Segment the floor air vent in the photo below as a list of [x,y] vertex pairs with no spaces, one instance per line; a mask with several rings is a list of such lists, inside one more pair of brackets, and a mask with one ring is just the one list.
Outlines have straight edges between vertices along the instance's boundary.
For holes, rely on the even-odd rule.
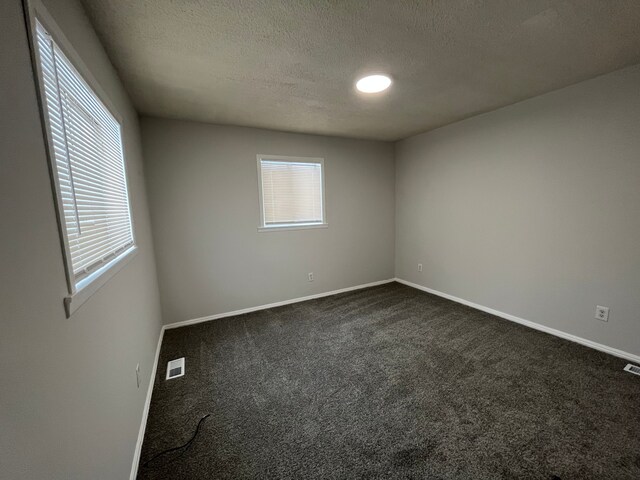
[[184,357],[172,360],[168,362],[167,367],[167,372],[166,379],[172,379],[183,376],[185,373],[185,358]]
[[640,367],[635,365],[629,364],[628,363],[624,369],[624,370],[635,374],[638,375],[640,375]]

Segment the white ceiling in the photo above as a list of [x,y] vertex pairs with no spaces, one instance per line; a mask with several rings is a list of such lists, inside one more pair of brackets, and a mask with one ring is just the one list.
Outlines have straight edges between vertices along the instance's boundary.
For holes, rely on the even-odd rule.
[[[85,7],[135,104],[142,114],[290,131],[387,140],[396,140],[636,63],[640,63],[640,0],[443,0],[421,1],[363,0],[84,0]],[[370,97],[356,92],[353,84],[360,75],[384,71],[394,78],[394,86],[385,93]]]

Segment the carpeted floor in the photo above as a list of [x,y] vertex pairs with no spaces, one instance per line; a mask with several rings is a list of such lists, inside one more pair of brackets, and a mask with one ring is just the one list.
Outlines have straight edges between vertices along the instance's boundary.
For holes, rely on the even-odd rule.
[[[161,450],[187,442],[203,414],[210,413],[194,442],[182,456],[167,455],[138,470],[140,479],[351,478],[506,479],[640,479],[640,377],[623,371],[625,361],[396,283],[165,331],[141,458],[141,464]],[[186,356],[186,377],[164,381],[167,360]]]

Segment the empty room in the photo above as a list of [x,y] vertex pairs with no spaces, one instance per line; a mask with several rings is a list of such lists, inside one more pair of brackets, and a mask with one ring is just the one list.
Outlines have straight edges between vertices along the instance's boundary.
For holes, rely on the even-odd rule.
[[315,479],[640,480],[640,0],[3,0],[0,5],[0,281],[0,478],[10,480]]

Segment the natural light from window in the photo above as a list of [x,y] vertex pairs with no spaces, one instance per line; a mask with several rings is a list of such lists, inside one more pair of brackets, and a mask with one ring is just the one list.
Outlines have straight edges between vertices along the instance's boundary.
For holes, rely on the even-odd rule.
[[265,229],[274,228],[300,228],[326,225],[324,206],[324,200],[323,159],[312,159],[301,157],[284,157],[258,156],[258,166],[260,185],[261,228]]
[[127,185],[120,124],[80,74],[59,46],[40,22],[36,22],[37,50],[43,90],[44,108],[51,152],[60,213],[60,221],[64,235],[69,275],[75,288],[80,288],[105,266],[134,247],[134,242]]

